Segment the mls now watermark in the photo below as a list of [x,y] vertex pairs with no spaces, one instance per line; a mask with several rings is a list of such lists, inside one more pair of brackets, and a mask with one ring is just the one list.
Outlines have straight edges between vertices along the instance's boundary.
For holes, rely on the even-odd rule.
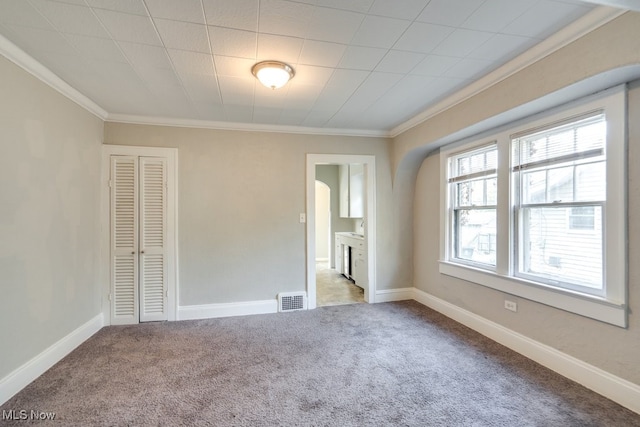
[[46,412],[35,410],[2,410],[2,420],[13,420],[24,421],[31,420],[29,421],[38,420],[46,421],[49,420],[55,420],[56,414],[55,412]]

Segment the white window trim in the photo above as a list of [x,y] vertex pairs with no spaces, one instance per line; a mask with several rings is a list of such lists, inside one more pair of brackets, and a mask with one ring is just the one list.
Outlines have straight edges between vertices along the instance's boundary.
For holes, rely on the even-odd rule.
[[[627,327],[627,175],[626,153],[627,147],[626,122],[627,118],[626,85],[621,85],[591,96],[505,126],[491,134],[469,138],[442,149],[440,155],[441,182],[440,201],[441,208],[440,223],[440,273],[481,285],[503,292],[621,327]],[[512,257],[516,255],[512,212],[513,201],[510,191],[510,154],[511,135],[530,129],[549,124],[559,120],[596,110],[604,110],[607,116],[607,200],[604,208],[606,237],[604,242],[605,296],[601,297],[553,287],[519,278],[514,277],[514,265]],[[497,220],[498,225],[497,242],[498,250],[495,271],[476,268],[453,260],[450,251],[451,245],[448,180],[448,158],[457,153],[485,145],[492,140],[496,140],[498,145],[498,197]]]

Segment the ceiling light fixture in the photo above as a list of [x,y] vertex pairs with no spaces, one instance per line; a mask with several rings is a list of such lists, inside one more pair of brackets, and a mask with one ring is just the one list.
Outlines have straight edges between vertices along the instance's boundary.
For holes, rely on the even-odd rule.
[[265,86],[272,89],[276,89],[285,85],[290,79],[294,77],[295,73],[294,69],[290,66],[280,61],[264,61],[255,64],[252,68],[253,75]]

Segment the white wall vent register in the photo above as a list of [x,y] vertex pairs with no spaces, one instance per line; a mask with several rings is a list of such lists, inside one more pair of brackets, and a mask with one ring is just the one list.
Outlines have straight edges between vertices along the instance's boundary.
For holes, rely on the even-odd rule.
[[282,293],[278,294],[278,311],[281,312],[303,310],[307,309],[307,301],[306,297],[305,292],[291,292],[287,293]]

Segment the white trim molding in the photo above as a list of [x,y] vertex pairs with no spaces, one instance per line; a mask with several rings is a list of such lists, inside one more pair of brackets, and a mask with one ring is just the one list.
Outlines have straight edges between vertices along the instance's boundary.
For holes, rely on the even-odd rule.
[[67,83],[39,62],[33,58],[0,34],[0,54],[35,77],[92,114],[103,120],[107,119],[108,113],[97,104]]
[[371,137],[389,137],[389,132],[384,130],[349,129],[308,127],[297,126],[275,125],[252,123],[229,122],[202,120],[161,117],[142,116],[119,114],[109,114],[106,120],[108,122],[131,124],[150,125],[193,128],[223,130],[257,132],[266,132],[311,135],[346,136]]
[[0,405],[2,405],[17,393],[57,363],[72,351],[96,333],[104,326],[102,312],[90,320],[59,340],[24,364],[0,380]]
[[194,320],[225,317],[277,313],[278,311],[278,304],[276,299],[271,300],[249,301],[244,302],[226,303],[196,305],[178,306],[178,320]]
[[640,414],[640,385],[635,384],[544,344],[509,329],[416,288],[414,288],[414,300],[458,322],[548,368],[633,411]]
[[414,299],[414,288],[410,287],[405,288],[399,288],[393,289],[377,290],[376,293],[375,302],[378,303],[397,301],[410,300]]

